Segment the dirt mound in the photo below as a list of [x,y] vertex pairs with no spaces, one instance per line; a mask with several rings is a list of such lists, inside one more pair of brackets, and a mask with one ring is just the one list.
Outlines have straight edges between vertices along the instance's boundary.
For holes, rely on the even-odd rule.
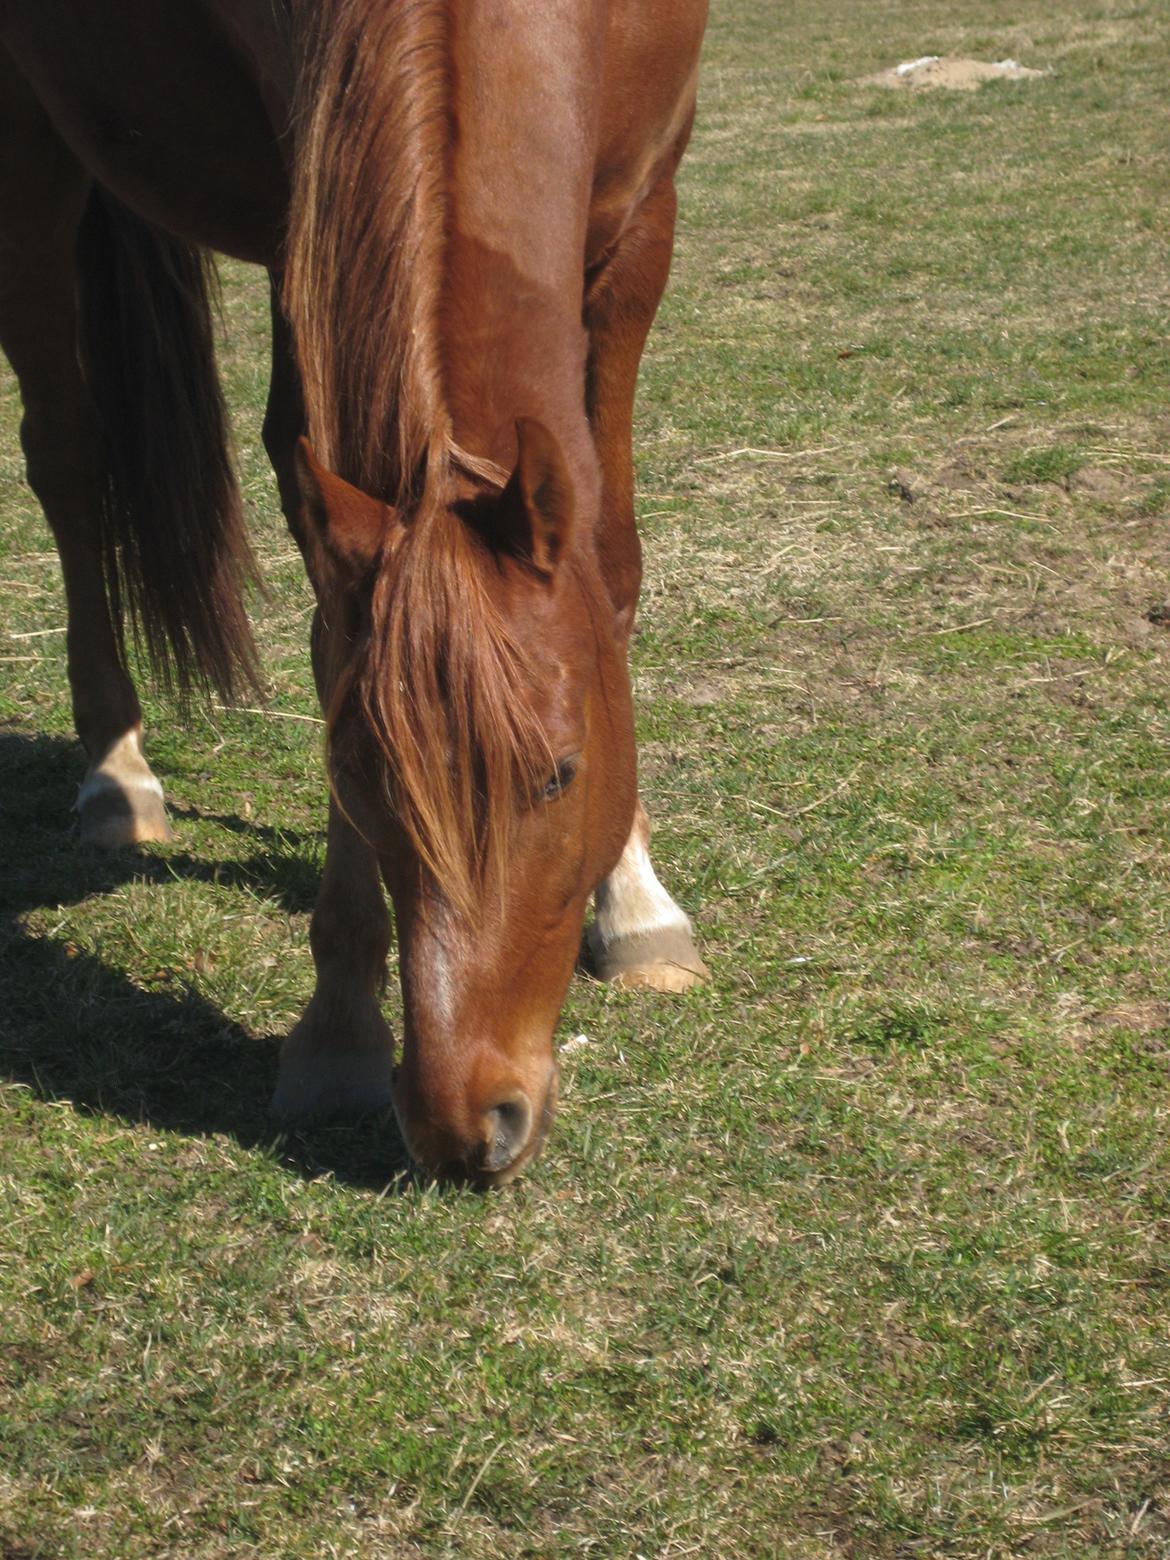
[[1020,65],[1016,60],[1008,59],[993,63],[958,57],[925,56],[917,60],[906,62],[862,79],[863,84],[905,89],[922,89],[945,88],[956,90],[973,90],[988,80],[1019,79],[1039,77],[1046,72]]

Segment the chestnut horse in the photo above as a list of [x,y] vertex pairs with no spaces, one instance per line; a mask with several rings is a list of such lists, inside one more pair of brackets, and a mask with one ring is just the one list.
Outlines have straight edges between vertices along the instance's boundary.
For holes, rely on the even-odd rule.
[[[679,990],[704,974],[687,919],[654,877],[638,795],[627,649],[641,576],[633,507],[631,420],[638,361],[668,273],[675,216],[674,174],[690,132],[707,0],[121,0],[0,0],[0,339],[23,391],[26,468],[58,543],[68,601],[68,664],[76,726],[90,762],[78,799],[82,841],[113,846],[170,835],[160,787],[144,757],[141,712],[126,666],[123,615],[168,682],[234,691],[256,674],[241,589],[251,567],[215,374],[205,253],[213,249],[267,267],[273,288],[273,372],[264,432],[286,514],[317,594],[312,663],[328,727],[331,792],[326,865],[311,928],[316,993],[283,1047],[274,1107],[285,1118],[394,1105],[408,1149],[426,1171],[489,1183],[510,1179],[540,1148],[556,1099],[554,1032],[595,890],[591,945],[599,974],[628,983]],[[378,1001],[391,934],[383,883],[397,918],[405,1029],[400,1067]]]

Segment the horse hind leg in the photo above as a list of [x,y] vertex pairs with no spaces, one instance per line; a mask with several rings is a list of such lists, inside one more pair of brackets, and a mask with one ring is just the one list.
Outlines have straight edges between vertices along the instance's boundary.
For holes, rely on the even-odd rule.
[[66,150],[18,74],[0,50],[0,236],[0,343],[18,379],[24,406],[21,434],[29,483],[41,503],[59,550],[68,606],[67,655],[75,724],[90,762],[78,799],[82,841],[106,847],[171,837],[160,786],[143,757],[141,707],[123,662],[107,595],[99,524],[102,472],[100,429],[80,369],[75,243],[90,191],[89,177]]

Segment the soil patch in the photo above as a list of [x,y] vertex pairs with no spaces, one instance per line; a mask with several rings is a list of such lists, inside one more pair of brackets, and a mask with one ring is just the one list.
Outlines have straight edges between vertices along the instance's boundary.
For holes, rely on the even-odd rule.
[[990,80],[1015,80],[1039,77],[1047,72],[1020,65],[1016,60],[1007,59],[997,62],[985,62],[967,58],[925,56],[917,60],[906,62],[862,79],[862,84],[914,90],[942,88],[970,91]]
[[1120,472],[1105,467],[1087,466],[1074,473],[1068,480],[1069,490],[1083,495],[1094,502],[1107,505],[1119,505],[1132,496],[1132,488]]

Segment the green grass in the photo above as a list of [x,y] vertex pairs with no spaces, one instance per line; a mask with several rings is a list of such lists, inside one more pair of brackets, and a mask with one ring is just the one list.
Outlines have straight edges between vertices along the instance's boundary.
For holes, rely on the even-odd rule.
[[1022,450],[1006,463],[1003,474],[1005,481],[1011,484],[1066,483],[1077,474],[1086,463],[1084,455],[1077,448],[1055,447]]
[[[267,305],[255,274],[227,268],[225,364],[245,491],[271,594],[254,605],[272,693],[263,712],[149,708],[150,753],[176,810],[176,845],[109,859],[78,850],[67,817],[83,765],[70,729],[57,566],[20,476],[12,380],[0,378],[0,570],[4,583],[0,825],[0,1556],[30,1557],[445,1556],[1137,1557],[1170,1554],[1170,901],[1167,565],[1170,201],[1163,123],[1169,19],[1155,0],[1122,5],[715,0],[672,285],[646,358],[636,440],[648,572],[635,656],[644,779],[662,876],[695,916],[714,980],[682,1001],[574,983],[558,1036],[590,1039],[563,1054],[563,1106],[545,1156],[517,1187],[488,1197],[415,1185],[389,1120],[279,1136],[265,1115],[278,1044],[312,990],[307,926],[322,858],[324,783],[306,645],[309,598],[260,447]],[[890,93],[858,79],[926,52],[1018,59],[1052,74],[956,95]]]

